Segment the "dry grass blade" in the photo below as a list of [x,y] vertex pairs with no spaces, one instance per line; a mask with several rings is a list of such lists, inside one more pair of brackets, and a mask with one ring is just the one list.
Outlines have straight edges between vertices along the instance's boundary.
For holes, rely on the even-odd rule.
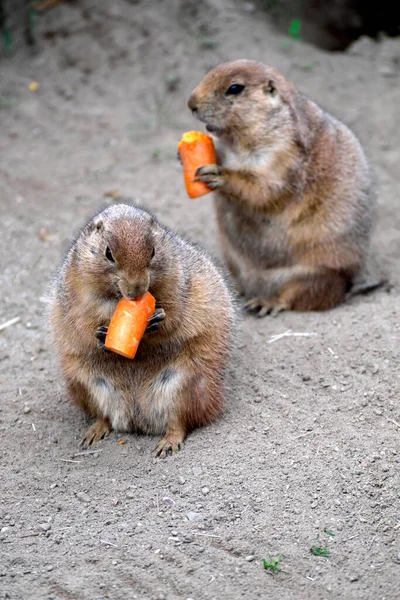
[[272,335],[269,341],[268,339],[268,343],[271,343],[279,340],[286,337],[309,337],[317,335],[317,333],[313,332],[294,332],[290,329],[280,334]]
[[21,319],[20,317],[16,317],[0,325],[0,331],[2,331],[7,328],[19,322]]

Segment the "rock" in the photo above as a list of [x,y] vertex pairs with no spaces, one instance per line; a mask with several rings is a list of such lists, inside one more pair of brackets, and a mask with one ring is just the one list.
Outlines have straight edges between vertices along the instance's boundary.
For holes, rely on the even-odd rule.
[[51,527],[51,524],[49,523],[43,523],[39,525],[39,529],[41,529],[43,531],[50,531]]
[[76,492],[76,496],[78,500],[85,503],[89,503],[91,500],[90,496],[87,493],[83,492]]
[[179,483],[182,485],[186,483],[186,480],[181,476],[179,476],[178,479]]
[[245,559],[247,562],[251,562],[254,561],[255,557],[254,555],[249,555],[245,557]]
[[397,73],[395,68],[388,65],[384,65],[386,66],[382,66],[379,70],[379,73],[384,77],[395,77]]
[[29,414],[31,411],[31,407],[30,407],[26,405],[23,410],[24,415],[25,414]]
[[255,4],[251,2],[244,2],[243,6],[242,7],[243,12],[247,13],[251,13],[255,12],[256,8]]
[[204,518],[202,514],[197,512],[191,511],[190,511],[186,513],[186,517],[187,517],[189,521],[194,522],[198,522],[202,520]]
[[127,490],[126,493],[126,497],[129,499],[134,499],[136,494],[135,493],[133,490]]
[[208,495],[210,491],[208,487],[203,487],[201,490],[203,495]]
[[167,91],[172,92],[176,91],[178,88],[181,82],[181,78],[178,74],[174,73],[171,73],[167,75],[165,82]]
[[162,500],[165,505],[169,506],[173,506],[175,503],[176,502],[172,499],[168,497],[164,497]]
[[367,59],[371,59],[375,56],[378,44],[369,37],[365,35],[360,37],[347,49],[347,53],[354,56],[362,56]]

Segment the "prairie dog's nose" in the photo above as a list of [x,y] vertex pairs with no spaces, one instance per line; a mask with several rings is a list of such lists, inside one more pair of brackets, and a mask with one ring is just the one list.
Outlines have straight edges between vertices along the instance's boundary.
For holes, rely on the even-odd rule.
[[188,106],[190,110],[194,113],[198,112],[198,108],[196,100],[194,93],[192,93],[188,101]]
[[120,290],[123,296],[129,300],[137,299],[144,295],[144,294],[148,289],[149,282],[147,281],[133,283],[125,281],[120,283]]

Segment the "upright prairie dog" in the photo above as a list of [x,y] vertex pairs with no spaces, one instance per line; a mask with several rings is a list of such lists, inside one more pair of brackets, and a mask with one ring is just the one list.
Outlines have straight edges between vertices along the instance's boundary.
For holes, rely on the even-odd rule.
[[247,299],[246,308],[261,316],[286,310],[308,311],[328,309],[342,302],[364,264],[372,225],[374,203],[371,197],[368,166],[359,142],[348,128],[304,96],[276,70],[261,63],[247,60],[239,60],[219,65],[208,73],[190,96],[188,106],[215,137],[219,165],[205,165],[197,170],[197,177],[216,191],[215,203],[220,235],[226,262],[242,293]]
[[[109,434],[112,429],[122,432],[136,431],[164,436],[155,449],[156,455],[163,457],[179,450],[188,432],[211,421],[223,411],[222,373],[228,359],[234,315],[232,298],[222,275],[204,251],[188,243],[160,224],[149,212],[137,206],[118,204],[108,208],[89,221],[84,227],[65,258],[54,285],[51,309],[51,321],[56,347],[71,400],[96,419],[86,434],[82,443],[87,446]],[[149,321],[149,325],[133,360],[105,351],[104,344],[107,328],[118,301],[123,296],[130,299],[142,296],[148,289],[156,299],[156,313]]]

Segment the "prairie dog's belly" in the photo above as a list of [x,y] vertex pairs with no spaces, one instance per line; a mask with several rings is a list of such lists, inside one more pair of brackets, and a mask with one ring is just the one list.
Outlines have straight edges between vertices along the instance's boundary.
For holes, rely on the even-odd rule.
[[113,429],[117,431],[131,432],[135,430],[154,435],[164,434],[168,420],[170,411],[177,396],[184,377],[182,372],[171,366],[165,365],[151,374],[148,370],[128,364],[126,370],[126,376],[122,378],[123,370],[121,368],[116,378],[111,369],[100,371],[96,374],[85,375],[83,383],[87,388],[98,410],[104,418],[108,418]]
[[247,212],[241,207],[218,193],[215,200],[218,224],[223,237],[233,246],[235,256],[241,255],[246,263],[250,263],[254,269],[265,269],[281,267],[290,264],[291,260],[288,237],[284,224],[280,216],[269,217],[261,213],[253,213]]

